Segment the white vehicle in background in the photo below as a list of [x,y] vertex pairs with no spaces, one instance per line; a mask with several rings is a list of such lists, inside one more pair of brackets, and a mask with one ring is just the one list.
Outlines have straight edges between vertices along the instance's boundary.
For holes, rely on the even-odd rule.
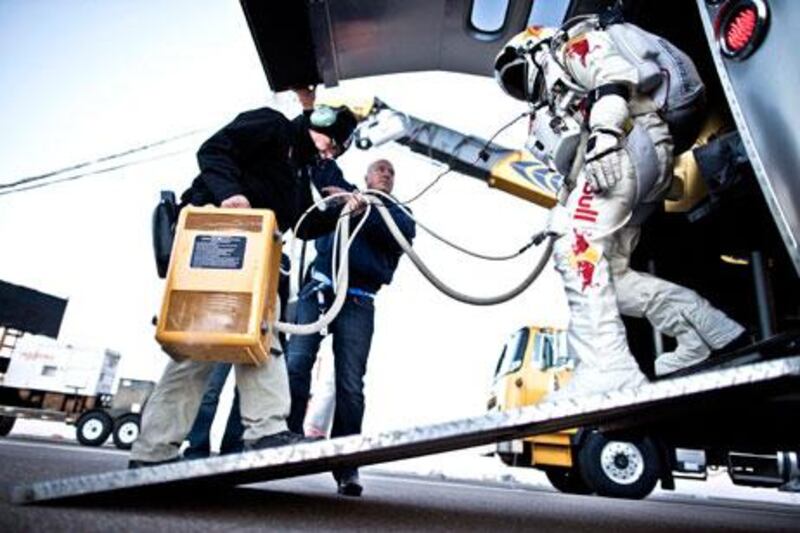
[[111,436],[115,445],[121,449],[129,449],[138,435],[140,412],[155,383],[149,381],[121,379],[115,394],[113,388],[121,354],[108,350],[93,350],[61,345],[48,338],[23,334],[16,330],[0,328],[0,436],[8,436],[18,418],[58,421],[76,426],[76,438],[82,445],[101,446]]

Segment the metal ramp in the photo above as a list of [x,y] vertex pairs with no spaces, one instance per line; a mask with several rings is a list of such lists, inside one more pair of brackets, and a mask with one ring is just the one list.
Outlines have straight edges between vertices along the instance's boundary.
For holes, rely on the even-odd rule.
[[45,481],[14,487],[11,497],[14,503],[49,502],[113,494],[117,495],[166,488],[171,490],[183,487],[195,490],[205,485],[230,486],[322,472],[344,465],[364,465],[391,461],[466,448],[584,425],[625,427],[625,420],[636,420],[690,407],[696,409],[702,399],[712,396],[717,400],[744,394],[753,398],[788,390],[797,391],[800,380],[800,356],[793,356],[651,383],[639,388],[542,404],[508,412],[492,412],[485,415],[451,422],[368,435],[347,437],[200,460],[171,463],[154,467]]

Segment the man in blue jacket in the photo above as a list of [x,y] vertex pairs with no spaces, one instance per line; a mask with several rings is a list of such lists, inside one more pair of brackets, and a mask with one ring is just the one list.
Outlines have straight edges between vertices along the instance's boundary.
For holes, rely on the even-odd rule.
[[[349,254],[349,285],[347,299],[339,314],[327,328],[332,337],[335,373],[336,401],[331,437],[360,434],[364,410],[363,382],[374,328],[374,304],[376,294],[382,286],[390,283],[402,253],[377,210],[372,210],[351,246]],[[292,401],[288,425],[291,431],[301,433],[309,397],[311,372],[323,335],[292,335],[286,351]],[[317,254],[306,282],[300,291],[297,308],[297,323],[312,323],[330,307],[334,297],[331,279],[333,247],[333,238],[329,235],[315,240]],[[391,193],[394,185],[394,167],[389,161],[381,159],[373,162],[367,169],[366,188]],[[356,468],[346,468],[333,471],[341,495],[360,496],[362,489]],[[411,241],[415,235],[415,223],[403,211],[400,206],[384,200],[391,215],[406,238]],[[344,180],[340,173],[334,176],[327,172],[328,183],[314,183],[327,194],[345,191],[352,191],[356,188]],[[353,228],[360,220],[355,216],[352,221]]]

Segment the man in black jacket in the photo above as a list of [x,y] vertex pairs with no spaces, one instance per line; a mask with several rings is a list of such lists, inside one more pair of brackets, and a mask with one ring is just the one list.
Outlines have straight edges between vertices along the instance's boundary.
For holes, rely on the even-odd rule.
[[[229,208],[265,208],[274,210],[280,230],[291,229],[301,215],[312,203],[310,177],[319,161],[337,157],[347,148],[357,121],[347,108],[313,107],[313,90],[298,88],[297,92],[304,109],[304,114],[291,121],[276,110],[263,108],[245,112],[206,141],[198,151],[199,175],[181,198],[184,203],[199,205],[211,204]],[[129,466],[133,468],[178,460],[180,447],[197,414],[201,398],[215,363],[189,360],[178,361],[170,360],[143,413],[140,434],[132,449]],[[294,443],[302,437],[287,430],[286,420],[290,405],[286,364],[283,357],[273,357],[261,365],[235,365],[246,448],[255,449]],[[334,227],[340,212],[331,210],[323,212],[315,210],[299,231],[301,238],[311,238],[330,232]]]
[[[336,395],[332,437],[360,434],[364,410],[363,382],[374,328],[374,297],[382,286],[390,283],[403,251],[390,233],[379,213],[373,209],[352,243],[349,252],[349,285],[347,298],[340,312],[328,327],[333,343]],[[288,422],[291,431],[301,433],[309,397],[311,371],[324,334],[292,335],[286,351],[292,399],[291,412]],[[317,254],[308,280],[300,290],[297,307],[297,322],[302,323],[315,322],[330,306],[334,297],[332,286],[333,237],[328,235],[316,240]],[[366,188],[390,193],[394,184],[394,167],[389,161],[381,159],[374,162],[369,166],[366,177]],[[344,468],[333,471],[340,495],[359,496],[363,490],[355,468]],[[389,212],[406,238],[410,242],[415,235],[415,223],[399,206],[384,199]],[[329,178],[329,182],[317,186],[325,193],[351,191],[356,188],[344,180],[339,170],[338,177],[329,172],[319,176]]]

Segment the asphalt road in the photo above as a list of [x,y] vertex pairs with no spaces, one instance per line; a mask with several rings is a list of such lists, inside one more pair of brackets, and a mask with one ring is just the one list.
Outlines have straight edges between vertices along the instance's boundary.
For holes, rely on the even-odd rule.
[[100,502],[21,506],[9,504],[8,491],[15,484],[80,474],[99,472],[126,467],[127,454],[109,448],[91,449],[72,444],[13,437],[0,440],[0,531],[227,531],[250,530],[446,530],[505,531],[522,530],[579,532],[678,531],[800,531],[800,507],[759,502],[671,497],[652,497],[641,502],[566,495],[544,489],[448,482],[429,479],[380,474],[372,470],[362,475],[366,490],[362,499],[337,496],[329,475],[319,475],[234,488],[219,488],[210,493],[159,493],[130,498],[109,498]]

